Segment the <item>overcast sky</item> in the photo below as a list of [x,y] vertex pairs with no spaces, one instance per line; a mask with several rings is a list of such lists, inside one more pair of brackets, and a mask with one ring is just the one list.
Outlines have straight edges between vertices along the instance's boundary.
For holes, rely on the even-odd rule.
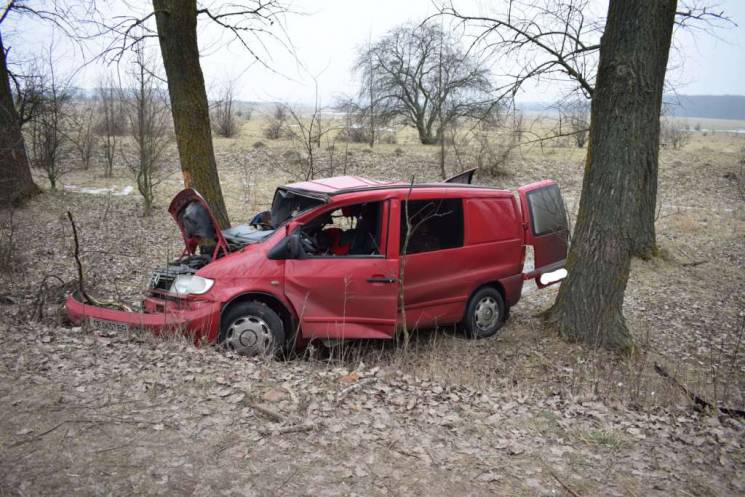
[[[320,97],[323,104],[331,104],[336,96],[355,93],[358,85],[351,71],[356,50],[370,39],[374,40],[395,26],[408,21],[419,22],[436,10],[431,0],[294,0],[291,5],[300,15],[289,14],[283,22],[294,48],[293,55],[274,42],[267,45],[271,57],[265,57],[273,72],[254,62],[238,43],[229,44],[214,27],[200,26],[199,36],[203,54],[202,65],[208,88],[215,89],[229,80],[234,80],[237,95],[242,100],[265,101],[312,102],[314,93],[313,75],[317,76]],[[672,55],[668,79],[680,94],[745,94],[745,0],[723,0],[715,3],[740,26],[715,30],[714,34],[695,29],[677,30],[674,39],[676,49]],[[60,33],[54,34],[50,27],[35,18],[8,18],[2,27],[5,45],[12,47],[10,60],[28,57],[45,49],[53,37],[58,40],[55,45],[56,59],[65,72],[70,72],[80,65],[81,58],[79,52],[66,43]],[[546,101],[557,97],[560,92],[555,86],[545,83],[526,88],[518,98],[524,101]],[[97,64],[78,71],[76,78],[77,86],[92,88],[107,69]],[[146,0],[137,0],[127,4],[112,2],[107,7],[114,13],[144,11],[152,4]],[[493,2],[474,0],[455,1],[462,11],[476,14],[488,12]],[[602,15],[607,8],[607,2],[597,0],[596,8]],[[157,45],[152,49],[157,55]]]

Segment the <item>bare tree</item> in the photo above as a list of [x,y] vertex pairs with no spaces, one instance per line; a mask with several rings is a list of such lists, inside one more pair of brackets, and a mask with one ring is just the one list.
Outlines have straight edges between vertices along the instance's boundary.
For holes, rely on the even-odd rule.
[[98,136],[94,133],[95,123],[95,106],[91,105],[87,102],[79,102],[75,109],[70,112],[69,119],[69,126],[70,130],[67,135],[70,141],[73,145],[80,159],[83,169],[88,170],[98,144]]
[[320,148],[321,138],[332,130],[331,128],[323,128],[321,120],[322,110],[318,96],[317,86],[316,89],[316,95],[314,108],[310,114],[306,116],[296,109],[288,105],[285,106],[286,112],[293,124],[290,134],[290,137],[294,142],[299,144],[305,158],[305,169],[304,176],[306,180],[314,178],[317,172],[316,155],[316,149]]
[[386,122],[396,119],[415,128],[423,145],[438,143],[447,124],[460,117],[473,117],[480,119],[491,107],[493,100],[488,72],[473,55],[460,48],[459,41],[450,33],[445,33],[440,26],[426,23],[419,25],[404,25],[394,29],[381,39],[358,54],[355,70],[361,77],[361,98],[368,94],[373,95],[369,103],[376,106],[375,118]]
[[223,88],[218,99],[213,103],[212,116],[212,125],[214,130],[220,137],[231,138],[237,135],[239,130],[236,114],[234,92],[234,85],[232,81],[228,81]]
[[[11,89],[11,81],[15,82],[18,88],[18,83],[13,73],[8,69],[7,52],[0,32],[0,205],[13,204],[36,194],[40,191],[32,177],[25,143],[21,128],[24,122],[23,111],[19,112],[16,106],[19,102],[26,102],[26,99],[16,100]],[[2,16],[4,21],[8,11]]]
[[[602,36],[607,26],[607,18],[600,13],[594,13],[594,3],[590,0],[511,0],[491,5],[492,11],[488,14],[470,14],[460,11],[452,0],[449,5],[441,8],[438,15],[450,16],[461,21],[479,33],[471,48],[480,45],[485,53],[497,57],[502,61],[506,58],[512,59],[514,69],[505,75],[506,83],[495,89],[499,96],[515,95],[525,82],[536,79],[565,81],[575,84],[564,97],[570,99],[581,97],[591,99],[594,95]],[[656,250],[654,219],[654,207],[656,203],[657,184],[655,167],[654,180],[644,181],[642,191],[636,197],[639,209],[649,209],[629,232],[635,234],[632,249],[634,256],[649,258]],[[673,23],[682,26],[694,23],[713,26],[731,23],[723,13],[706,6],[705,0],[681,0],[680,8],[675,0]]]
[[[601,48],[598,75],[592,106],[590,144],[578,215],[568,259],[568,277],[562,284],[549,318],[566,338],[627,352],[633,349],[633,339],[627,328],[622,311],[622,307],[632,256],[639,253],[639,242],[648,242],[653,249],[654,242],[638,236],[648,215],[654,217],[655,204],[645,205],[644,183],[656,183],[659,141],[659,120],[665,76],[676,10],[676,0],[665,0],[651,4],[643,0],[611,0]],[[643,80],[635,75],[645,73]]]
[[621,312],[632,256],[648,258],[657,252],[654,226],[657,184],[660,110],[666,70],[674,25],[693,20],[723,19],[722,14],[694,8],[680,13],[677,0],[644,1],[640,0],[610,0],[606,21],[586,19],[585,14],[592,10],[587,0],[522,1],[514,0],[505,4],[507,11],[490,17],[462,15],[452,6],[441,10],[442,14],[452,15],[467,23],[483,27],[480,38],[489,50],[530,57],[505,89],[513,93],[527,80],[537,77],[569,76],[576,84],[576,89],[592,100],[589,143],[579,211],[567,263],[568,277],[562,284],[549,316],[563,337],[623,351],[630,351],[634,344]]
[[370,124],[369,105],[361,106],[356,99],[348,96],[345,96],[338,99],[334,107],[336,111],[343,114],[343,117],[339,132],[335,139],[341,142],[362,143],[366,143],[371,146],[378,140],[377,130],[373,129],[374,124]]
[[49,181],[51,190],[56,190],[58,179],[69,170],[64,160],[67,138],[64,132],[64,125],[68,115],[71,98],[68,81],[58,75],[55,70],[56,62],[52,57],[53,47],[50,46],[46,55],[45,65],[39,67],[44,71],[38,76],[38,108],[29,123],[29,131],[31,144],[30,151],[32,166],[43,171]]
[[525,131],[525,125],[524,123],[525,119],[524,112],[520,111],[513,107],[512,121],[512,125],[513,131],[515,138],[518,143],[522,142]]
[[660,139],[661,145],[671,147],[675,150],[679,150],[689,142],[691,134],[687,126],[668,117],[661,119]]
[[288,114],[287,107],[283,104],[276,104],[268,125],[263,130],[263,135],[267,138],[273,140],[280,139],[286,130],[286,126],[288,118]]
[[[588,101],[579,99],[573,99],[566,103],[560,108],[560,112],[568,126],[571,134],[572,132],[575,143],[578,148],[583,148],[586,144],[589,132],[590,122],[590,105]],[[561,130],[558,134],[563,134]]]
[[[0,204],[17,203],[40,192],[31,175],[30,164],[21,127],[28,117],[19,113],[14,104],[13,85],[18,91],[20,78],[14,72],[15,68],[8,57],[11,48],[4,45],[2,34],[0,32]],[[75,42],[87,37],[86,27],[97,13],[96,2],[87,0],[58,0],[47,2],[24,2],[16,0],[7,0],[0,9],[0,31],[4,30],[10,20],[25,17],[43,24],[54,26],[56,31]]]
[[104,173],[105,177],[112,177],[114,165],[118,147],[118,137],[123,134],[125,128],[123,119],[122,104],[119,91],[115,88],[115,84],[113,78],[104,78],[97,89],[97,103],[100,120],[97,126],[97,133],[102,136],[101,144],[105,160],[104,165]]
[[162,156],[171,139],[169,127],[169,111],[166,104],[166,94],[164,90],[157,87],[152,65],[146,56],[144,47],[138,45],[135,49],[135,57],[130,75],[131,87],[126,90],[124,101],[126,102],[130,131],[135,148],[135,159],[125,158],[129,167],[136,179],[138,190],[143,198],[145,216],[150,214],[153,202],[155,187],[164,179]]

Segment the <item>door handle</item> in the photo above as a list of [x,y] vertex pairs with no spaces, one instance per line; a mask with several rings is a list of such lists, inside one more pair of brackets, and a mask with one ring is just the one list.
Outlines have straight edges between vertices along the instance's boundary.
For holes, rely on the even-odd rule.
[[389,284],[394,283],[398,281],[396,278],[386,277],[371,277],[367,279],[368,284],[369,283],[380,283]]

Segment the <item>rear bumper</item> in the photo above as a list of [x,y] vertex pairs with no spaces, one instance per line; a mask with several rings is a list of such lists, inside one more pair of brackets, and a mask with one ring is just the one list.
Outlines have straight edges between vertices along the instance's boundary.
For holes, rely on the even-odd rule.
[[173,333],[178,333],[194,337],[195,343],[203,341],[214,342],[218,337],[221,303],[206,301],[172,301],[150,298],[146,299],[143,306],[146,312],[130,312],[100,307],[80,302],[73,294],[68,297],[66,303],[66,309],[69,320],[73,323],[79,325],[92,320],[105,321],[122,325],[119,329],[128,329],[133,330],[142,329],[150,331],[157,335]]

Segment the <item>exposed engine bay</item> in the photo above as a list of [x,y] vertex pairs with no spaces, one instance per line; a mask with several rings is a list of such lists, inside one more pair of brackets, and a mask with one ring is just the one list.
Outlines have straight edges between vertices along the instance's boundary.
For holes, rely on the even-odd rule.
[[188,189],[181,192],[175,197],[169,207],[169,211],[180,228],[185,244],[185,250],[181,257],[153,271],[148,286],[150,290],[180,293],[181,287],[192,284],[200,278],[194,276],[197,271],[213,261],[231,253],[239,251],[248,245],[262,242],[273,234],[276,228],[300,213],[321,204],[323,200],[300,195],[281,188],[275,193],[271,211],[260,212],[247,224],[240,224],[224,230],[219,230],[219,224],[208,207],[206,202],[196,191]]
[[188,255],[180,258],[170,263],[165,267],[155,269],[151,276],[148,287],[154,289],[175,293],[176,292],[175,285],[176,279],[180,276],[190,276],[194,274],[201,268],[211,262],[211,256],[206,254],[200,254],[196,255]]

